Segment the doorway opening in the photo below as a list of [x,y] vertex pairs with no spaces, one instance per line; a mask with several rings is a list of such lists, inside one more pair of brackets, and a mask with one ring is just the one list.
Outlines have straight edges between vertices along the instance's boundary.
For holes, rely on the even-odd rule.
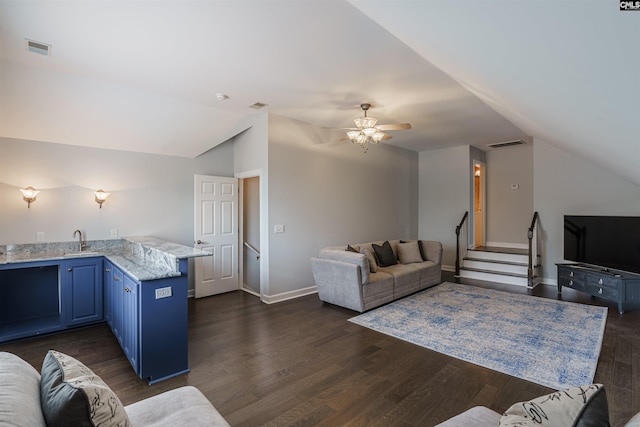
[[484,163],[474,160],[473,165],[473,207],[472,226],[473,232],[471,237],[470,248],[478,248],[485,245],[486,237],[486,166]]
[[261,276],[260,245],[260,176],[254,176],[242,179],[242,229],[241,233],[242,245],[242,289],[247,292],[257,296],[261,298],[261,286],[260,282]]

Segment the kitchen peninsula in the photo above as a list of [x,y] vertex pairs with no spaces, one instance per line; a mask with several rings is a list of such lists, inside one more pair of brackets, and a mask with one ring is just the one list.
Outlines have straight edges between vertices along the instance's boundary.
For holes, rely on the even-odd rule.
[[136,373],[151,384],[189,371],[187,349],[187,328],[188,258],[208,256],[208,252],[150,237],[128,237],[123,239],[88,241],[83,247],[76,242],[0,245],[0,343],[105,321],[109,325]]

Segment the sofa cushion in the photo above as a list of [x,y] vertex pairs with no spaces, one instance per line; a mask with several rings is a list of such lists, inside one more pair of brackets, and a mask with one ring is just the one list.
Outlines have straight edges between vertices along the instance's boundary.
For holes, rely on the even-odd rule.
[[420,251],[419,245],[417,241],[412,241],[414,242],[399,243],[397,247],[398,247],[398,257],[401,264],[406,264],[422,262],[423,260]]
[[360,248],[360,253],[364,254],[368,261],[370,269],[370,273],[376,273],[377,271],[377,263],[374,255],[370,249],[363,247]]
[[454,417],[449,419],[442,423],[435,426],[436,427],[470,427],[497,426],[500,419],[500,414],[490,409],[483,406],[476,406]]
[[514,404],[508,409],[501,418],[499,426],[503,427],[550,426],[573,426],[577,427],[600,426],[609,426],[608,405],[603,384],[593,384],[585,386],[559,391],[527,401]]
[[133,426],[161,427],[168,426],[176,427],[181,426],[196,427],[200,426],[217,427],[230,426],[203,394],[196,388],[192,386],[184,386],[148,398],[132,404],[125,407]]
[[40,401],[40,375],[34,367],[19,357],[11,353],[0,352],[0,426],[25,426],[42,427],[46,426],[42,413]]
[[90,369],[74,358],[51,349],[45,357],[41,372],[40,394],[42,409],[48,427],[61,426],[114,426],[123,427],[131,425],[125,410],[117,395],[96,375]]
[[385,241],[382,245],[372,244],[373,249],[376,256],[377,262],[380,267],[385,267],[397,264],[397,258],[393,250],[389,241]]

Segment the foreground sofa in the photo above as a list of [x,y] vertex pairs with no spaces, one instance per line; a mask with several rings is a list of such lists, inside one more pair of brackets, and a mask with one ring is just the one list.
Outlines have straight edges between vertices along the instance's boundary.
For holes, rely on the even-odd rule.
[[47,353],[43,365],[41,375],[28,363],[16,355],[0,351],[0,426],[27,426],[31,427],[48,426],[122,426],[230,426],[202,393],[196,387],[184,386],[140,401],[124,407],[118,398],[99,377],[88,368],[74,358],[52,350]]
[[312,270],[319,297],[322,301],[360,312],[366,311],[426,288],[439,284],[441,280],[441,268],[443,248],[441,242],[424,240],[390,240],[328,247],[321,249],[318,256],[311,259]]
[[[591,384],[555,392],[526,401],[514,403],[503,415],[483,406],[476,406],[436,426],[437,427],[546,427],[606,427],[610,425],[608,406],[605,388],[602,384]],[[627,427],[640,427],[640,413],[623,425]]]

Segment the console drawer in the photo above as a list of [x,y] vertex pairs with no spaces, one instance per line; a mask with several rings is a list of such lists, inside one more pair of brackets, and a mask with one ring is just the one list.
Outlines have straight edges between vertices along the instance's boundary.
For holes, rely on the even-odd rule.
[[560,277],[559,282],[560,286],[564,286],[578,290],[585,291],[586,293],[587,289],[587,285],[584,279],[579,279],[567,277],[568,278]]
[[608,288],[617,289],[619,280],[617,278],[606,275],[589,275],[587,278],[587,284],[597,287],[601,287]]
[[584,271],[572,270],[574,269],[566,268],[561,268],[560,270],[559,268],[559,273],[560,279],[566,279],[567,281],[572,280],[575,282],[580,282],[584,281],[585,277],[585,275]]
[[589,294],[602,297],[606,299],[617,299],[619,294],[617,288],[606,287],[602,285],[598,285],[589,283],[586,290]]

